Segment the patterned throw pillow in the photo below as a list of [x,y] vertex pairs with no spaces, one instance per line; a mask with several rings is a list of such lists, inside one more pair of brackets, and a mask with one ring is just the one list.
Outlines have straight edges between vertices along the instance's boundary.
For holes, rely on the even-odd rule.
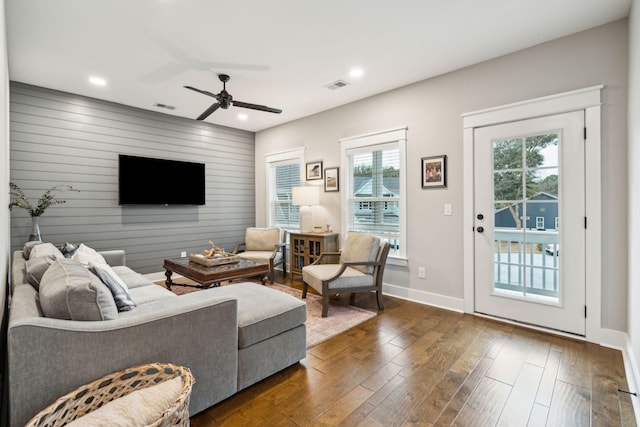
[[125,311],[129,311],[136,307],[135,303],[128,292],[128,288],[122,280],[107,263],[89,263],[89,269],[96,275],[97,275],[110,291],[113,296],[114,300],[119,312]]
[[65,258],[71,258],[75,253],[78,249],[78,246],[72,243],[66,242],[58,248],[61,251]]

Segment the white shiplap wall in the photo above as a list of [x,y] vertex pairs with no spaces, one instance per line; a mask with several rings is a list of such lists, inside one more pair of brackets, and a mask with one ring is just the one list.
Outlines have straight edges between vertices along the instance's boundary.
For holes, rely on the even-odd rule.
[[[127,251],[127,265],[141,273],[162,271],[163,258],[179,256],[181,251],[198,252],[208,246],[208,239],[228,250],[244,239],[244,229],[255,224],[254,133],[205,123],[28,85],[11,82],[10,105],[10,176],[34,202],[51,186],[68,183],[81,191],[62,193],[61,197],[68,203],[51,207],[41,218],[41,230],[45,240],[56,244],[65,242],[84,243],[99,250],[122,248]],[[206,206],[132,206],[122,207],[118,205],[118,154],[125,154],[205,163],[206,187]],[[31,219],[24,210],[14,209],[12,213],[11,244],[13,250],[21,248],[31,231]],[[141,176],[150,186],[154,185],[154,176]]]

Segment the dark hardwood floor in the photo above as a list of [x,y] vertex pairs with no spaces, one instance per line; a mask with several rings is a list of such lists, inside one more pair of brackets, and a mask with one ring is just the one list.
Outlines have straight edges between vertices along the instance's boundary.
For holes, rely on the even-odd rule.
[[[617,389],[628,390],[621,352],[600,346],[390,297],[384,297],[385,309],[378,312],[378,316],[342,334],[309,349],[303,361],[262,381],[192,418],[192,426],[320,426],[329,425],[352,426],[545,426],[636,426],[630,396]],[[376,310],[375,295],[356,295],[356,306]],[[277,277],[277,281],[298,288],[302,284]]]

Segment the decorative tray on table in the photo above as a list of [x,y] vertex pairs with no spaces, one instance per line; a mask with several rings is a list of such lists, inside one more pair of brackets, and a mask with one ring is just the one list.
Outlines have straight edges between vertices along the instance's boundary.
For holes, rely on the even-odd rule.
[[200,254],[189,254],[188,257],[190,261],[209,267],[214,266],[239,262],[240,259],[240,255],[222,256],[207,256]]

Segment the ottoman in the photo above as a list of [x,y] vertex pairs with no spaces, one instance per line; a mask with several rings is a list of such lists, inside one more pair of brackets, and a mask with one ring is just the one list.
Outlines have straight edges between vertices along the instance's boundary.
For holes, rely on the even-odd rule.
[[306,357],[306,303],[292,296],[266,286],[253,283],[245,282],[220,287],[215,290],[221,295],[236,296],[238,303],[238,390],[241,390],[297,362]]

